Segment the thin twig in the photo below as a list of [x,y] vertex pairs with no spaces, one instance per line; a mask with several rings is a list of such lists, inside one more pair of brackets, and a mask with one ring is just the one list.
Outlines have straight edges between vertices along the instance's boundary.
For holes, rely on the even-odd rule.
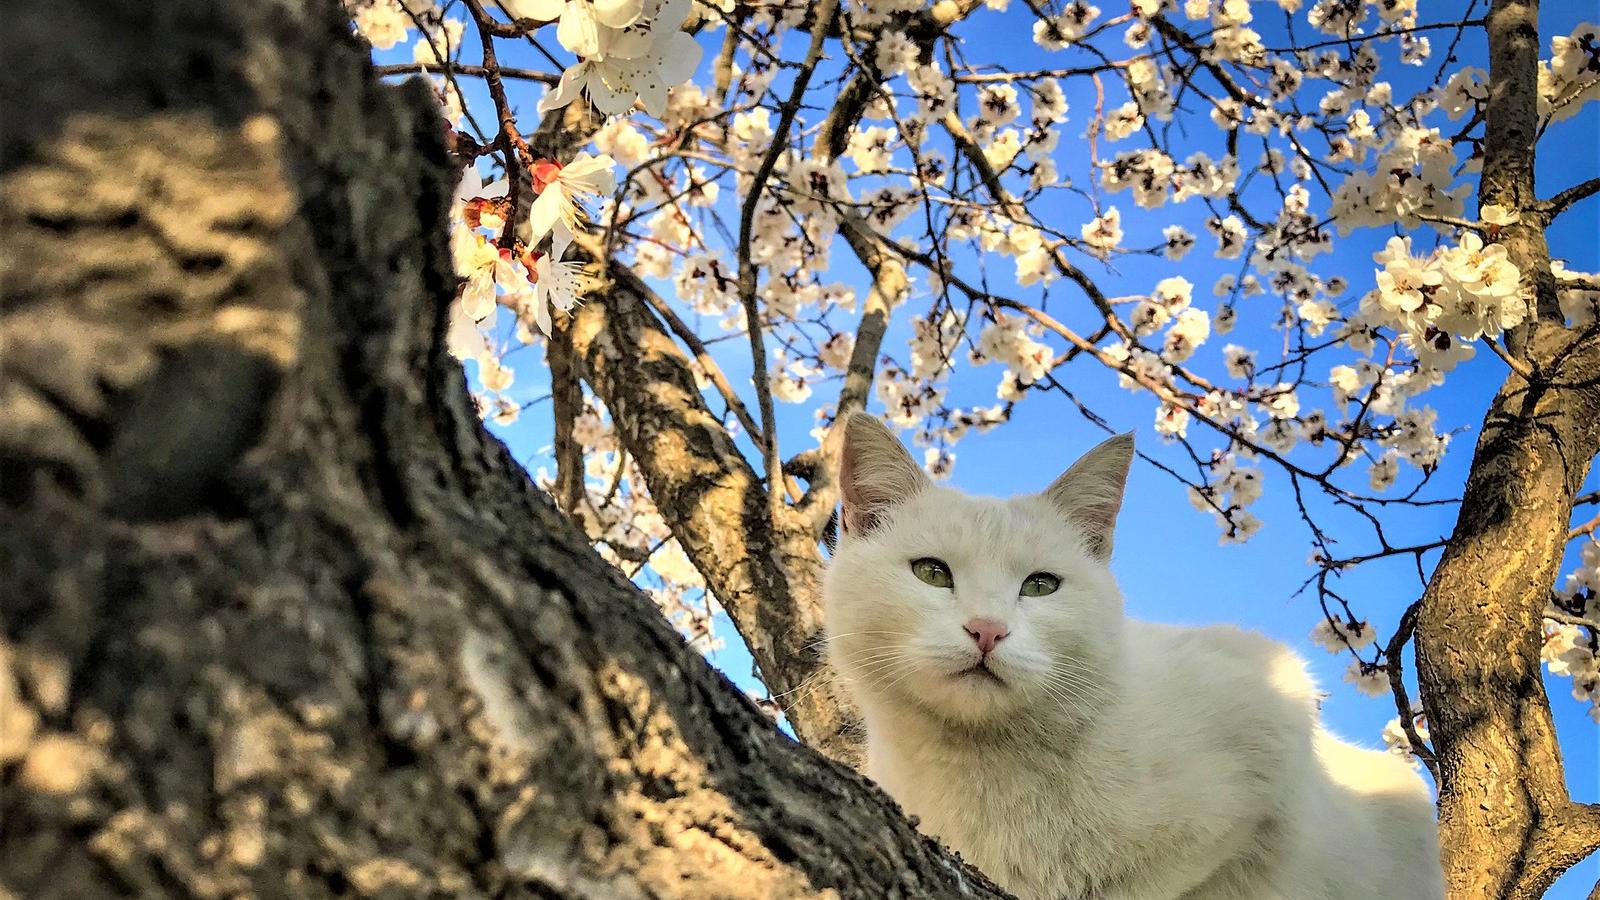
[[473,16],[480,35],[486,82],[498,115],[500,130],[493,142],[503,147],[506,157],[508,211],[505,226],[499,239],[499,247],[509,250],[514,246],[521,198],[521,181],[516,168],[531,166],[532,154],[526,140],[521,136],[501,78],[494,45],[494,36],[501,34],[500,25],[482,7],[480,0],[465,0]]
[[1547,611],[1542,614],[1544,619],[1564,624],[1580,627],[1585,627],[1600,635],[1600,622],[1587,618],[1559,611]]
[[1564,190],[1538,205],[1539,211],[1552,218],[1564,211],[1572,205],[1590,196],[1600,192],[1600,177],[1595,177]]
[[837,0],[821,0],[820,8],[814,17],[810,44],[804,63],[795,75],[789,99],[783,106],[767,152],[753,178],[742,206],[738,249],[740,298],[744,308],[753,364],[753,379],[762,418],[764,441],[762,446],[773,525],[778,528],[779,515],[784,503],[783,475],[777,437],[777,425],[767,372],[766,351],[756,293],[757,275],[751,254],[755,213],[766,184],[786,146],[788,133],[804,97],[804,93],[821,55],[823,44],[837,10]]
[[373,67],[375,75],[386,76],[420,73],[450,74],[463,76],[487,78],[496,73],[502,77],[536,81],[547,84],[557,84],[560,79],[560,75],[523,68],[499,67],[495,73],[483,66],[455,63],[442,64],[438,63],[415,62],[413,63],[378,65]]
[[1524,361],[1510,354],[1493,337],[1485,336],[1484,341],[1501,360],[1518,375],[1530,382],[1535,381],[1535,374],[1532,368]]
[[1395,633],[1385,648],[1385,658],[1386,670],[1403,730],[1411,747],[1412,754],[1425,765],[1436,782],[1439,777],[1436,757],[1417,732],[1410,700],[1404,685],[1401,660],[1404,647],[1414,633],[1418,611],[1422,601],[1418,600],[1409,606],[1402,616]]

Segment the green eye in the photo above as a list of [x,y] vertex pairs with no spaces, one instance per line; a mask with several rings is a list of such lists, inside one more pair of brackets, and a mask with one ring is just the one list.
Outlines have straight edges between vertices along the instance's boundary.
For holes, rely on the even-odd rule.
[[934,558],[919,558],[911,562],[911,570],[916,577],[925,583],[935,587],[948,589],[953,587],[953,578],[949,568],[944,562]]
[[1037,572],[1028,576],[1022,584],[1020,594],[1026,597],[1034,597],[1045,596],[1053,593],[1059,588],[1060,579],[1052,574],[1041,572]]

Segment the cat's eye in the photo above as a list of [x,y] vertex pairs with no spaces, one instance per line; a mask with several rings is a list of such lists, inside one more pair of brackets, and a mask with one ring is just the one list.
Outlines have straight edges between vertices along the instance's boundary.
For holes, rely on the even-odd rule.
[[1035,572],[1027,577],[1022,584],[1020,594],[1026,597],[1035,597],[1044,596],[1054,593],[1060,587],[1060,579],[1056,576],[1043,572]]
[[918,579],[931,586],[948,589],[953,587],[953,579],[950,569],[943,561],[933,558],[919,558],[911,562],[911,570]]

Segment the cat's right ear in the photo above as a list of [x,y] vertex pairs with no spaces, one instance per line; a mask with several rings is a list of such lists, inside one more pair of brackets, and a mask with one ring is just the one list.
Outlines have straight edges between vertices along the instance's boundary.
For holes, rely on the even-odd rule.
[[1083,533],[1088,551],[1094,558],[1105,561],[1110,559],[1115,521],[1122,504],[1126,483],[1135,449],[1133,433],[1128,432],[1110,438],[1093,448],[1075,463],[1046,490],[1045,494]]
[[884,514],[895,504],[915,496],[930,484],[929,479],[894,434],[874,416],[855,410],[836,426],[844,430],[839,459],[839,476],[842,530],[846,535],[859,536],[866,534],[880,523]]

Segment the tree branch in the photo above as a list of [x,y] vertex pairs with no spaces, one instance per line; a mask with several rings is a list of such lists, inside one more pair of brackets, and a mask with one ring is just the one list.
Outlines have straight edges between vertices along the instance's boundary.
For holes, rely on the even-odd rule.
[[535,70],[513,67],[497,66],[493,69],[482,66],[456,63],[434,63],[417,62],[413,63],[376,65],[372,68],[377,76],[389,76],[422,73],[434,73],[486,78],[496,74],[501,77],[534,81],[553,85],[559,82],[560,75]]
[[686,345],[694,355],[694,358],[757,447],[764,450],[765,440],[763,429],[737,395],[720,366],[697,335],[654,290],[641,294],[651,308],[667,325],[674,335]]
[[[761,670],[761,678],[787,714],[797,733],[811,746],[852,765],[860,764],[860,738],[854,708],[838,689],[818,647],[823,630],[820,594],[822,563],[814,532],[798,512],[784,505],[775,522],[760,475],[748,464],[717,417],[706,407],[685,354],[651,311],[648,286],[627,268],[614,264],[595,270],[595,300],[576,309],[570,331],[589,384],[613,412],[618,435],[644,474],[652,497],[682,547],[735,624]],[[603,248],[594,237],[579,234],[576,246],[592,257]]]
[[820,0],[814,11],[810,44],[806,56],[794,78],[789,98],[782,107],[778,123],[773,129],[772,142],[753,177],[742,205],[738,245],[739,292],[744,311],[752,358],[754,384],[761,413],[765,439],[762,446],[772,519],[775,529],[784,509],[782,464],[778,446],[777,425],[767,372],[768,364],[757,295],[757,272],[751,257],[754,219],[761,196],[780,156],[787,148],[788,132],[803,100],[806,88],[820,58],[824,41],[837,12],[838,0]]
[[1439,778],[1436,757],[1417,731],[1414,719],[1415,715],[1403,680],[1402,659],[1404,648],[1414,631],[1420,600],[1410,605],[1403,614],[1394,634],[1385,648],[1384,658],[1386,671],[1395,702],[1399,719],[1413,755],[1425,765],[1435,780]]
[[564,325],[557,325],[546,346],[551,382],[553,429],[553,453],[556,463],[555,498],[560,509],[580,523],[591,537],[598,538],[596,523],[579,518],[586,497],[584,448],[574,438],[574,424],[583,407],[582,388],[574,364],[572,349]]
[[1595,177],[1566,189],[1538,204],[1538,209],[1551,220],[1573,205],[1600,192],[1600,177]]
[[[1569,797],[1540,662],[1542,618],[1568,542],[1572,506],[1600,444],[1600,389],[1593,387],[1600,370],[1600,345],[1591,336],[1574,340],[1559,314],[1541,217],[1525,215],[1502,232],[1500,243],[1538,292],[1538,320],[1519,327],[1508,349],[1546,379],[1534,382],[1510,372],[1491,404],[1472,461],[1454,532],[1423,594],[1415,631],[1418,680],[1440,773],[1440,823],[1446,880],[1453,895],[1533,900],[1600,841],[1591,808],[1576,811]],[[1494,0],[1488,18],[1491,72],[1479,203],[1526,211],[1533,206],[1539,51],[1537,3],[1530,0]],[[1587,833],[1573,826],[1589,822]]]

